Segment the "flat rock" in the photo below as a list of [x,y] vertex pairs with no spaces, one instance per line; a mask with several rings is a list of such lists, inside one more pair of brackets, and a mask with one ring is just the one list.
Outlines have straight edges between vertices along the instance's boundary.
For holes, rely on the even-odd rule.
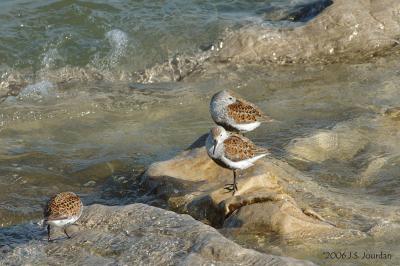
[[[179,214],[143,204],[134,204],[123,206],[115,206],[93,205],[85,208],[78,226],[74,226],[74,231],[71,239],[66,239],[61,232],[54,231],[55,241],[48,243],[45,239],[45,232],[32,224],[16,226],[17,228],[2,229],[0,239],[4,237],[0,246],[0,265],[7,265],[102,265],[315,265],[310,262],[265,254],[250,249],[246,249],[225,238],[215,229],[195,220],[189,216]],[[11,233],[16,230],[20,232],[25,230],[25,241],[11,247],[6,243],[15,243],[16,234]]]
[[293,237],[309,234],[314,235],[332,233],[338,233],[342,231],[327,221],[298,199],[294,199],[286,190],[288,182],[297,182],[295,177],[290,176],[296,171],[288,165],[272,158],[259,160],[254,166],[242,172],[238,180],[238,190],[234,196],[224,189],[224,184],[232,182],[233,175],[231,170],[224,169],[209,158],[203,145],[205,136],[202,136],[187,150],[169,160],[152,164],[144,175],[142,182],[143,186],[168,202],[170,208],[175,211],[188,214],[196,219],[217,227],[236,227],[244,229],[268,231]]

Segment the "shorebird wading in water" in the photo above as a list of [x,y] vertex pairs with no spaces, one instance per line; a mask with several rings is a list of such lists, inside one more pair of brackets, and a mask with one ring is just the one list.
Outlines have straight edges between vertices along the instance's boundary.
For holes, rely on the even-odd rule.
[[248,132],[253,130],[259,126],[263,122],[270,122],[275,121],[269,117],[262,112],[257,106],[245,100],[238,95],[233,92],[229,90],[223,90],[213,95],[210,104],[210,110],[211,116],[215,123],[219,125],[224,127],[226,130],[240,132]]
[[61,192],[50,199],[44,209],[44,225],[47,225],[48,241],[52,240],[51,239],[50,234],[50,225],[59,227],[63,227],[65,235],[70,238],[66,230],[67,225],[75,223],[80,217],[82,213],[83,205],[80,199],[77,195],[72,192]]
[[226,189],[233,192],[233,196],[237,190],[237,171],[246,169],[254,165],[257,160],[269,154],[268,150],[262,147],[258,147],[250,140],[238,134],[227,132],[222,126],[217,126],[212,128],[206,142],[206,147],[208,155],[218,164],[223,167],[233,170],[234,178],[232,184],[227,184]]

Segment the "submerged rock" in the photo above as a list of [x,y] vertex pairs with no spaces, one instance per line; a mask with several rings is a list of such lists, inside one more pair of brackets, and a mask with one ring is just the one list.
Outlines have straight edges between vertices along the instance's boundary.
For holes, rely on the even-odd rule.
[[355,127],[350,123],[343,123],[337,125],[330,130],[319,130],[311,135],[306,137],[293,139],[286,148],[287,153],[291,156],[299,160],[314,162],[322,162],[329,159],[334,159],[343,161],[352,159],[355,155],[367,145],[368,139],[360,128]]
[[[0,265],[53,265],[57,264],[70,265],[190,265],[315,265],[310,262],[260,253],[256,251],[244,248],[225,238],[214,229],[197,221],[186,215],[181,215],[168,211],[142,204],[133,204],[124,206],[114,206],[92,205],[85,209],[79,223],[79,228],[74,233],[71,239],[60,238],[53,242],[47,243],[44,234],[39,237],[39,231],[33,230],[38,235],[28,235],[32,238],[16,247],[7,247],[7,241],[0,246]],[[37,229],[32,224],[25,229]]]
[[342,232],[335,227],[302,203],[287,193],[286,188],[288,183],[297,181],[289,174],[292,168],[288,165],[273,159],[259,160],[255,166],[243,172],[238,181],[238,190],[234,197],[224,189],[224,184],[232,182],[232,172],[219,166],[209,158],[203,145],[205,136],[203,136],[188,149],[171,160],[155,163],[148,169],[143,178],[143,185],[168,201],[170,208],[176,211],[189,214],[197,219],[217,227],[234,227],[264,232],[268,231],[293,237],[299,237],[305,234],[316,235],[327,232],[334,233]]

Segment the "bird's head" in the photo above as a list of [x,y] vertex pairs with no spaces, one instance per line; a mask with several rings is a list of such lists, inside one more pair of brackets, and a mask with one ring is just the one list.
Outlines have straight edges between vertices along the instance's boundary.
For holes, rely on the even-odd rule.
[[217,103],[227,105],[231,104],[236,102],[237,98],[236,94],[233,92],[229,90],[223,90],[219,92],[215,94],[214,94],[211,101]]
[[220,126],[214,126],[210,131],[210,135],[213,142],[214,147],[213,150],[213,154],[215,154],[216,147],[218,144],[219,143],[223,142],[228,136],[228,134],[224,128]]

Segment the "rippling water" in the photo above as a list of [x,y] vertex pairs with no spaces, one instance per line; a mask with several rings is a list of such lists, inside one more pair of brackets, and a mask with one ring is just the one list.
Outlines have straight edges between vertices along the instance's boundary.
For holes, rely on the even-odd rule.
[[21,68],[29,67],[35,70],[45,67],[58,67],[66,65],[79,66],[93,65],[97,67],[108,67],[138,69],[144,68],[165,60],[172,55],[179,52],[194,51],[202,45],[206,45],[216,40],[224,30],[250,22],[263,20],[260,12],[270,9],[287,8],[287,6],[310,2],[289,0],[283,1],[192,1],[175,0],[171,1],[136,1],[119,0],[111,1],[2,1],[0,15],[0,29],[2,33],[0,37],[1,50],[0,55],[2,66]]
[[[0,74],[2,83],[24,76],[25,84],[20,85],[17,96],[10,95],[0,105],[0,226],[4,227],[40,218],[42,205],[49,195],[59,191],[72,190],[82,195],[85,203],[124,204],[141,200],[156,205],[164,204],[148,196],[136,186],[136,179],[151,162],[168,158],[189,145],[212,125],[208,112],[209,96],[222,88],[232,88],[254,102],[281,123],[262,127],[250,136],[258,143],[270,147],[275,156],[287,161],[339,196],[347,195],[361,201],[360,210],[371,205],[393,208],[400,204],[400,171],[399,121],[392,117],[383,115],[383,109],[399,105],[400,95],[397,85],[400,81],[398,55],[364,63],[303,66],[236,65],[228,67],[213,65],[206,71],[195,73],[181,82],[170,82],[139,84],[127,74],[142,70],[167,61],[177,54],[194,55],[209,48],[227,33],[247,24],[257,24],[277,27],[298,26],[304,23],[281,19],[287,14],[312,0],[262,1],[127,1],[18,1],[0,2]],[[259,240],[257,244],[251,243],[261,249],[280,254],[307,258],[316,256],[296,249],[284,251],[264,244],[272,240]],[[351,221],[362,226],[363,220],[351,217]],[[378,219],[385,220],[385,216],[377,213]],[[0,95],[7,92],[0,87]],[[330,212],[321,207],[321,212]]]

